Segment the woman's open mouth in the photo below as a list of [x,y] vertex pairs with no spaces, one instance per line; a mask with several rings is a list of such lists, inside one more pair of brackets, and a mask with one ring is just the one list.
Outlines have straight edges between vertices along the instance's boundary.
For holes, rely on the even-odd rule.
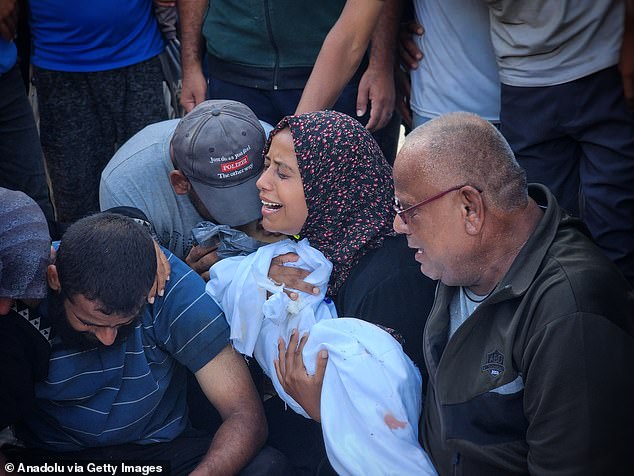
[[262,211],[263,215],[267,213],[273,213],[277,211],[283,207],[283,205],[275,202],[271,202],[263,200],[261,200],[262,205]]

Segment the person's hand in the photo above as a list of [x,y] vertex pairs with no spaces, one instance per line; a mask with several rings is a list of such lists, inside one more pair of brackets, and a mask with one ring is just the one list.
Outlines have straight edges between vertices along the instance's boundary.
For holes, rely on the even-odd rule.
[[210,246],[202,246],[198,245],[193,247],[184,261],[198,274],[206,281],[209,281],[210,276],[209,273],[209,268],[214,264],[219,261],[217,254],[218,245]]
[[311,376],[307,372],[303,360],[302,352],[309,335],[304,335],[298,343],[298,331],[296,329],[292,332],[287,349],[282,338],[278,340],[278,359],[274,363],[277,376],[285,392],[293,398],[306,412],[312,419],[319,422],[321,417],[320,410],[321,391],[327,363],[328,355],[327,350],[321,350],[317,357],[315,374]]
[[0,0],[0,37],[7,41],[13,41],[15,37],[17,28],[18,18],[18,6],[16,0]]
[[396,109],[402,118],[402,122],[410,128],[412,128],[413,123],[410,103],[411,91],[411,81],[409,73],[399,68],[395,73],[396,93],[397,100],[396,101]]
[[401,64],[408,70],[414,69],[418,68],[419,62],[423,57],[423,53],[419,48],[413,36],[415,35],[420,36],[425,32],[423,26],[414,21],[410,21],[401,25],[399,33],[399,54]]
[[272,259],[269,269],[268,276],[272,281],[279,285],[284,283],[284,292],[293,300],[297,300],[298,294],[287,289],[288,288],[301,291],[315,295],[319,294],[319,288],[313,284],[305,282],[304,278],[310,274],[310,271],[300,268],[283,265],[288,262],[296,262],[300,257],[294,253],[287,253],[279,256]]
[[181,96],[180,98],[180,102],[186,113],[190,112],[194,107],[206,99],[207,87],[207,82],[202,72],[203,71],[193,71],[188,73],[183,72]]
[[149,304],[153,304],[155,300],[156,296],[164,296],[165,284],[170,278],[171,267],[167,258],[156,241],[153,241],[157,260],[157,270],[154,282],[148,294],[147,300]]
[[366,112],[369,101],[370,103],[370,118],[366,126],[369,131],[373,132],[386,126],[392,117],[395,106],[395,93],[393,71],[380,71],[370,68],[368,68],[363,75],[359,84],[357,99],[357,116],[363,116]]

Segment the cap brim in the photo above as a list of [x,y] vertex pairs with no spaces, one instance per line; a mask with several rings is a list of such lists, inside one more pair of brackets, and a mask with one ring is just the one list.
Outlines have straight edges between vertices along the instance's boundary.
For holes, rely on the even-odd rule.
[[223,188],[212,187],[204,183],[194,179],[189,179],[197,194],[209,213],[219,224],[223,224],[231,226],[240,226],[261,218],[261,212],[262,204],[259,197],[259,192],[256,186],[259,175],[256,175],[247,181],[235,186]]

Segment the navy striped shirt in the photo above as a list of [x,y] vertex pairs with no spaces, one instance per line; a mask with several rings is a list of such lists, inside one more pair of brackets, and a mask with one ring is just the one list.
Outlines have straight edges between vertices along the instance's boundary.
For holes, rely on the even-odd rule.
[[218,306],[205,292],[205,283],[195,272],[168,251],[164,250],[169,259],[171,267],[170,281],[166,283],[165,295],[146,307],[141,321],[125,341],[84,351],[69,350],[59,338],[54,339],[47,380],[36,384],[36,411],[26,418],[26,430],[20,434],[28,446],[52,449],[58,451],[74,451],[89,447],[131,443],[145,444],[172,440],[182,432],[187,424],[185,389],[186,368],[195,373],[210,361],[228,344],[229,331],[224,315]]

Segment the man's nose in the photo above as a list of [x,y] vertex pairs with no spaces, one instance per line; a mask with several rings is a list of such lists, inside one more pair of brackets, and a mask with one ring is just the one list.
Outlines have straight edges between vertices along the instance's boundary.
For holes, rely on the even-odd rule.
[[402,234],[406,234],[408,230],[407,226],[401,218],[400,215],[396,214],[393,221],[393,228],[397,233]]
[[109,346],[113,344],[116,338],[118,330],[115,328],[107,327],[103,327],[95,331],[95,336],[103,345]]

